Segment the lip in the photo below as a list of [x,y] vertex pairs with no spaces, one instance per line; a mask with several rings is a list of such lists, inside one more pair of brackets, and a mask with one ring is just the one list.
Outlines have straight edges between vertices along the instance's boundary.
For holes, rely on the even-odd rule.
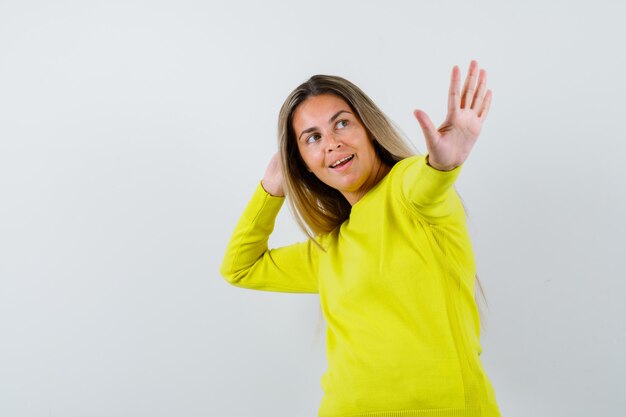
[[347,157],[352,156],[352,160],[351,158],[348,162],[335,168],[330,168],[330,164],[328,168],[335,172],[340,172],[344,171],[349,168],[354,160],[355,156],[355,154],[346,154],[334,160],[333,163],[337,161]]

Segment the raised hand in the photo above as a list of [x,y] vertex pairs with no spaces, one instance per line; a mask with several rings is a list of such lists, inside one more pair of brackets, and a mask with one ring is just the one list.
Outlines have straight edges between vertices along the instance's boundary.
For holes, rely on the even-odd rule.
[[477,61],[471,61],[466,79],[462,91],[460,91],[460,83],[461,79],[459,67],[455,65],[452,71],[448,103],[448,112],[445,120],[439,128],[435,127],[426,113],[420,110],[415,110],[414,114],[422,129],[425,137],[428,150],[428,161],[430,165],[439,170],[446,171],[451,170],[463,164],[469,155],[479,135],[488,112],[492,97],[491,90],[486,90],[486,71],[478,68]]
[[263,178],[261,183],[266,192],[274,196],[284,196],[283,179],[283,172],[282,165],[279,153],[274,154],[267,167]]

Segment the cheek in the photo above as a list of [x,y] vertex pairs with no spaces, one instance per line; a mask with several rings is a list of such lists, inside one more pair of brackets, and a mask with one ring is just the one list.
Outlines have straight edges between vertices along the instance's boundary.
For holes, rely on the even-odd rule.
[[303,152],[301,148],[300,147],[299,152],[300,157],[303,162],[305,167],[308,172],[312,172],[311,168],[310,168],[312,165],[312,161],[310,156],[307,152]]
[[318,152],[313,148],[309,148],[304,150],[300,148],[300,155],[308,171],[312,172],[322,164],[323,164],[323,154],[321,158]]

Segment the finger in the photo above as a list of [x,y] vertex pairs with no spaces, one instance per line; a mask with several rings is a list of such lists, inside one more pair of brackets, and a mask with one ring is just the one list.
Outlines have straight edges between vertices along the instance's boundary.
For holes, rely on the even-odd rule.
[[480,111],[483,103],[485,94],[486,86],[486,70],[481,69],[479,73],[478,82],[478,87],[472,103],[470,108],[474,110]]
[[476,61],[472,59],[468,70],[468,74],[466,78],[461,96],[461,102],[460,107],[463,108],[469,107],[472,101],[473,96],[476,88],[476,81],[478,73],[478,65]]
[[438,135],[438,131],[426,113],[420,110],[415,110],[414,115],[419,123],[425,137],[427,146],[430,150],[431,145],[435,140]]
[[484,100],[482,104],[482,109],[481,109],[479,114],[479,118],[484,121],[487,116],[491,104],[492,98],[492,92],[491,90],[487,90]]
[[460,89],[459,91],[460,83],[460,72],[459,67],[455,65],[452,70],[450,86],[449,90],[448,111],[450,113],[460,108]]

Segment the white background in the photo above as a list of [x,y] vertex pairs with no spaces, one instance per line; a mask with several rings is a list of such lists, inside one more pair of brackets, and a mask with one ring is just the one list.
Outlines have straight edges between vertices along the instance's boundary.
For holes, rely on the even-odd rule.
[[[423,152],[423,140],[411,110],[422,107],[437,124],[445,114],[450,68],[459,63],[464,73],[471,58],[487,69],[494,99],[486,127],[457,185],[467,205],[479,271],[489,302],[483,338],[483,358],[504,417],[622,416],[626,407],[626,244],[626,190],[622,163],[625,152],[625,3],[616,1],[310,1],[306,2],[250,1],[0,1],[0,416],[315,416],[322,395],[318,382],[325,369],[324,330],[317,296],[254,292],[229,286],[217,273],[229,235],[276,148],[276,119],[281,102],[294,87],[316,72],[343,75],[364,89]],[[279,246],[304,239],[284,209],[271,244]]]

